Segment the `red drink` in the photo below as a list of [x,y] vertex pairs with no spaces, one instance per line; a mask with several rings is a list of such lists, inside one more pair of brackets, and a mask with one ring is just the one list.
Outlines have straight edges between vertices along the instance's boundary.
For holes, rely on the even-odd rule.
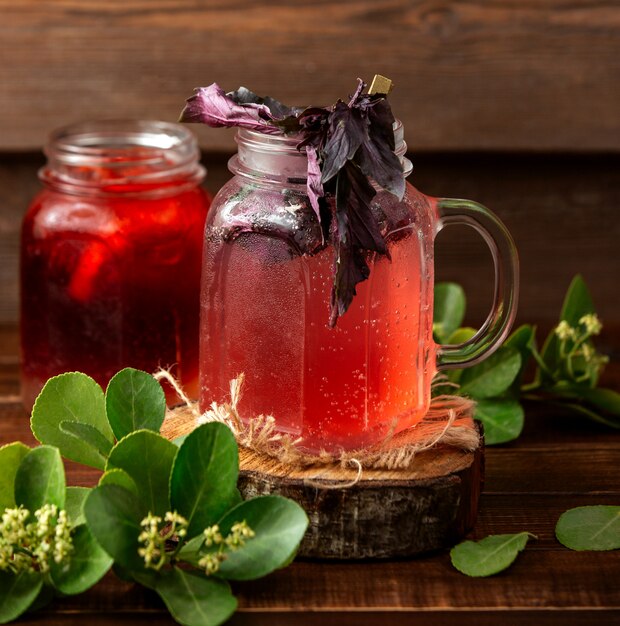
[[190,133],[177,125],[132,122],[73,127],[57,134],[48,149],[49,164],[40,174],[46,186],[33,202],[25,218],[22,233],[22,311],[21,315],[23,400],[29,409],[47,378],[66,371],[83,371],[105,386],[112,375],[127,365],[149,371],[171,366],[190,395],[197,392],[198,342],[198,301],[203,230],[209,200],[198,184],[205,174],[197,162],[197,147]]
[[[243,418],[266,414],[276,416],[279,431],[303,437],[302,446],[310,450],[363,447],[417,422],[427,410],[429,399],[426,389],[434,372],[434,357],[428,287],[421,291],[421,252],[417,237],[411,232],[389,244],[392,260],[377,258],[371,265],[370,279],[361,284],[353,303],[334,329],[328,327],[330,289],[333,279],[333,249],[327,248],[313,256],[292,256],[287,253],[288,244],[258,235],[241,235],[236,241],[220,246],[207,245],[205,281],[203,287],[201,394],[205,408],[213,398],[221,400],[228,395],[229,381],[243,371],[246,380],[239,409]],[[271,262],[256,252],[269,246]]]

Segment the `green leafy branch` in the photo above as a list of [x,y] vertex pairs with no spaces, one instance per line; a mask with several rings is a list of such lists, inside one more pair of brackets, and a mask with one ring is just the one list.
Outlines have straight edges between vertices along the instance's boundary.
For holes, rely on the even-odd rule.
[[[225,622],[238,605],[227,581],[257,579],[292,562],[309,522],[300,505],[280,496],[262,496],[244,501],[237,488],[239,468],[237,444],[230,430],[221,423],[204,424],[174,444],[159,434],[166,411],[164,392],[152,376],[134,369],[124,369],[111,380],[105,393],[92,379],[81,373],[64,374],[49,380],[34,405],[31,422],[32,432],[43,445],[32,450],[18,442],[0,448],[0,563],[0,623],[11,621],[27,610],[44,606],[56,595],[79,594],[98,582],[112,566],[118,575],[154,590],[163,600],[176,621],[187,626],[213,626]],[[66,486],[62,457],[102,470],[98,485],[92,489]]]
[[[450,370],[434,388],[434,394],[451,393],[470,397],[476,401],[476,418],[483,422],[485,429],[485,442],[490,445],[503,443],[516,439],[521,433],[524,423],[523,400],[549,403],[615,428],[620,428],[620,394],[613,390],[597,387],[599,379],[608,358],[597,351],[593,339],[601,330],[602,326],[596,314],[592,298],[582,277],[577,275],[571,283],[565,297],[558,324],[549,334],[539,351],[536,336],[536,327],[528,324],[520,326],[496,352],[484,361],[470,368]],[[465,293],[460,285],[453,283],[438,283],[435,289],[434,323],[433,328],[435,341],[445,344],[458,344],[472,338],[476,331],[471,328],[461,328],[466,308]],[[534,367],[533,379],[528,383],[523,380],[532,363]]]

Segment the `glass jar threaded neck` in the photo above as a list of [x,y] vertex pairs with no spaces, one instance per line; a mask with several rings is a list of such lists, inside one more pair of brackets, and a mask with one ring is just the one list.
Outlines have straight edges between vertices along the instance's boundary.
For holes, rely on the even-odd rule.
[[133,195],[172,195],[198,184],[204,179],[206,172],[199,162],[200,153],[194,135],[185,127],[179,124],[156,121],[116,120],[104,120],[77,124],[61,128],[52,133],[44,151],[47,157],[47,164],[39,171],[39,177],[45,185],[55,190],[76,195],[102,196]]
[[[239,129],[236,136],[239,151],[229,160],[229,168],[233,174],[242,176],[259,182],[291,186],[299,185],[306,186],[308,164],[305,149],[297,149],[303,137],[296,135],[269,135],[254,131],[243,129]],[[401,121],[397,120],[394,124],[395,146],[395,154],[400,158],[405,176],[409,175],[412,170],[411,162],[406,157],[407,145],[404,140],[404,129]]]

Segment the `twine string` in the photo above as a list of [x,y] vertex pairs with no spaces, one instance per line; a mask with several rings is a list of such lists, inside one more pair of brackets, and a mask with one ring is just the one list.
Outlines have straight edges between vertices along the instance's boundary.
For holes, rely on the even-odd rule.
[[[157,380],[165,380],[177,393],[183,404],[167,413],[166,423],[179,423],[185,432],[176,435],[184,434],[201,424],[212,422],[224,423],[230,428],[240,446],[295,468],[315,467],[317,474],[304,480],[306,484],[324,489],[340,489],[354,486],[361,479],[364,469],[398,470],[410,468],[418,454],[432,449],[440,445],[448,445],[464,451],[474,451],[479,445],[479,435],[473,421],[474,402],[468,398],[444,394],[432,398],[429,410],[423,419],[412,427],[397,433],[392,429],[387,437],[379,444],[370,448],[332,453],[322,450],[316,455],[302,449],[303,439],[278,432],[276,419],[270,415],[259,415],[249,419],[241,419],[238,409],[244,383],[243,374],[230,381],[230,401],[219,404],[214,402],[201,414],[196,403],[189,399],[178,382],[168,370],[160,370],[154,375]],[[339,466],[344,469],[357,469],[356,476],[347,482],[326,477],[330,467]],[[433,384],[435,388],[447,384],[438,376]]]

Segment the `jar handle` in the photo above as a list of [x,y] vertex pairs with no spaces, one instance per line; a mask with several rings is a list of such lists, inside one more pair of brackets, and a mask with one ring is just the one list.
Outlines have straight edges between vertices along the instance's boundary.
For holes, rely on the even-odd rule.
[[489,246],[495,267],[495,282],[492,308],[484,324],[471,339],[461,344],[437,346],[437,369],[447,369],[471,366],[485,358],[495,351],[507,336],[515,319],[518,299],[518,280],[519,268],[517,251],[513,238],[501,220],[488,209],[477,202],[461,199],[440,198],[436,200],[439,219],[437,233],[445,226],[457,224],[470,226],[480,233]]

